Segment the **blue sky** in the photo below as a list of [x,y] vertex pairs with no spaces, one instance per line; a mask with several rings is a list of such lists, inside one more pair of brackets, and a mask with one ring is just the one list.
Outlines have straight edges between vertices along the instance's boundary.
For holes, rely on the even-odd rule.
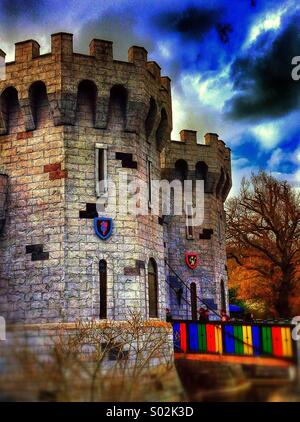
[[178,139],[178,131],[184,128],[198,130],[198,141],[201,142],[206,132],[217,132],[232,150],[234,194],[237,190],[242,176],[247,176],[259,169],[264,169],[300,187],[300,83],[291,79],[291,58],[300,54],[300,5],[298,0],[200,0],[196,1],[180,0],[141,1],[133,0],[80,1],[68,0],[61,1],[33,0],[0,0],[0,46],[7,54],[7,60],[13,60],[15,42],[34,37],[41,45],[43,53],[50,50],[50,34],[59,31],[73,32],[75,50],[87,53],[89,41],[94,37],[114,40],[114,56],[118,59],[127,60],[127,48],[132,45],[142,45],[148,50],[150,59],[158,62],[162,69],[162,73],[171,77],[173,101],[173,139]]

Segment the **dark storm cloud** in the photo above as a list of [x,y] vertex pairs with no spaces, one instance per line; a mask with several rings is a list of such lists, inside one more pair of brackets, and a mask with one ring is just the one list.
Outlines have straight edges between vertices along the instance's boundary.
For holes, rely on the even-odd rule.
[[189,7],[184,10],[172,12],[162,12],[156,19],[156,25],[163,31],[179,33],[180,35],[188,40],[192,40],[201,38],[215,26],[218,22],[219,10],[209,9],[201,9],[194,7]]
[[1,8],[0,12],[3,17],[9,21],[17,20],[25,16],[32,19],[37,19],[44,10],[44,0],[2,0],[1,3]]
[[0,39],[4,41],[8,41],[12,44],[17,41],[33,37],[37,31],[32,28],[43,24],[45,28],[44,23],[49,14],[46,5],[46,1],[42,0],[28,0],[24,1],[20,0],[0,0]]
[[222,23],[218,23],[216,27],[217,31],[221,41],[224,43],[228,43],[230,38],[230,36],[229,34],[233,32],[233,28],[231,24],[227,23],[223,24]]
[[140,45],[146,48],[150,52],[152,51],[154,44],[151,34],[139,35],[135,29],[136,23],[136,18],[132,10],[128,9],[116,10],[112,9],[105,12],[97,18],[92,20],[86,21],[81,28],[77,37],[79,41],[77,48],[82,51],[86,51],[90,41],[94,38],[105,39],[113,41],[114,55],[117,59],[127,60],[127,51],[129,46],[136,45]]
[[228,42],[229,34],[232,30],[232,26],[230,24],[221,22],[222,14],[222,8],[217,8],[211,9],[203,7],[187,7],[183,10],[161,12],[154,20],[154,24],[160,29],[163,34],[165,32],[178,34],[186,41],[195,41],[200,40],[208,33],[212,30],[216,30],[222,42]]
[[291,76],[292,67],[291,64],[292,57],[296,56],[300,54],[300,19],[298,14],[292,20],[270,45],[266,51],[267,38],[265,38],[253,47],[252,51],[247,52],[247,56],[237,58],[231,69],[231,77],[234,82],[234,89],[238,92],[232,99],[227,102],[225,109],[230,116],[236,119],[250,118],[259,120],[260,119],[284,116],[298,107],[300,100],[300,83],[293,80]]

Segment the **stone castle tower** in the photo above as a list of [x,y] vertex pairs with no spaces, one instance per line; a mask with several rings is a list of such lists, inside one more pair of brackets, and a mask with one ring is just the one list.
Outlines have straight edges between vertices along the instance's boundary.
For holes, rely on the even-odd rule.
[[[128,52],[128,62],[113,60],[112,42],[95,39],[91,41],[89,55],[74,53],[71,33],[52,34],[51,53],[40,55],[38,42],[32,40],[16,43],[15,61],[5,64],[5,77],[0,83],[0,312],[9,322],[43,323],[48,322],[70,322],[80,318],[124,319],[129,309],[138,309],[145,318],[165,319],[165,308],[170,305],[175,316],[186,318],[193,316],[187,305],[179,306],[166,282],[166,277],[176,284],[165,259],[188,284],[195,283],[197,296],[211,301],[219,310],[227,304],[226,291],[227,281],[225,265],[224,220],[223,203],[231,187],[230,152],[214,133],[205,136],[205,145],[197,144],[195,131],[181,131],[181,142],[170,141],[172,126],[172,111],[170,78],[161,76],[159,67],[154,61],[147,61],[147,50],[133,45]],[[107,240],[101,240],[95,233],[94,220],[103,216],[110,217],[107,213],[108,197],[114,196],[118,206],[122,205],[122,189],[119,183],[121,177],[150,184],[150,180],[165,177],[170,180],[179,175],[192,179],[203,179],[205,184],[205,220],[202,226],[187,230],[185,217],[156,215],[128,215],[117,212],[113,217],[113,233]],[[194,270],[187,268],[183,259],[186,251],[199,252],[199,266]],[[98,183],[108,178],[117,186],[115,192]],[[195,306],[195,297],[186,292],[187,299]]]
[[[194,184],[198,180],[203,180],[204,201],[201,205],[204,209],[203,215],[204,219],[200,225],[193,224],[190,217],[192,214],[188,207],[195,208],[195,185],[193,188],[192,203],[188,204],[184,200],[185,214],[171,216],[166,226],[165,239],[167,245],[166,258],[169,265],[166,269],[170,287],[169,296],[170,306],[174,317],[181,319],[197,319],[197,311],[200,298],[212,310],[211,317],[222,310],[226,310],[228,305],[227,290],[227,277],[225,239],[225,215],[223,205],[231,187],[231,168],[230,149],[225,146],[224,142],[218,139],[218,135],[213,133],[205,134],[205,144],[197,144],[196,131],[186,130],[181,130],[180,135],[181,142],[168,141],[162,156],[162,172],[169,181],[176,180],[192,180]],[[185,265],[185,253],[196,253],[199,261],[196,268],[192,269]],[[185,301],[179,299],[175,292],[177,288],[182,289],[182,295]]]

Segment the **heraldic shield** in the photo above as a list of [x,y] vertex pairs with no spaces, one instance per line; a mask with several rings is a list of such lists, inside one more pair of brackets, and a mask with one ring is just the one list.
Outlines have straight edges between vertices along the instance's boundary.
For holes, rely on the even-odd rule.
[[191,269],[194,270],[198,265],[198,254],[190,252],[189,252],[185,254],[185,258],[187,266]]
[[113,223],[112,218],[100,217],[94,219],[94,226],[95,232],[99,238],[100,237],[102,240],[106,240],[111,236],[113,227]]

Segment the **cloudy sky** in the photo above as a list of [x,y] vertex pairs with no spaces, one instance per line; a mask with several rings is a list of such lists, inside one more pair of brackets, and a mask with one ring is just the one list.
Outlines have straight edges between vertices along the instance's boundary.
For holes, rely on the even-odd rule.
[[133,44],[145,46],[149,53],[149,58],[160,63],[163,75],[171,76],[174,114],[172,139],[178,139],[178,131],[184,128],[198,130],[198,141],[202,142],[205,132],[215,132],[232,148],[234,193],[237,191],[241,177],[259,169],[264,169],[300,187],[300,81],[296,82],[291,77],[292,66],[291,61],[293,56],[300,56],[300,0],[104,0],[85,0],[81,1],[69,0],[0,0],[0,46],[7,54],[7,61],[14,59],[14,43],[29,38],[37,39],[44,53],[50,50],[50,34],[59,31],[72,32],[74,36],[74,48],[79,52],[87,53],[89,41],[94,37],[114,40],[114,55],[116,59],[127,60],[127,48]]

